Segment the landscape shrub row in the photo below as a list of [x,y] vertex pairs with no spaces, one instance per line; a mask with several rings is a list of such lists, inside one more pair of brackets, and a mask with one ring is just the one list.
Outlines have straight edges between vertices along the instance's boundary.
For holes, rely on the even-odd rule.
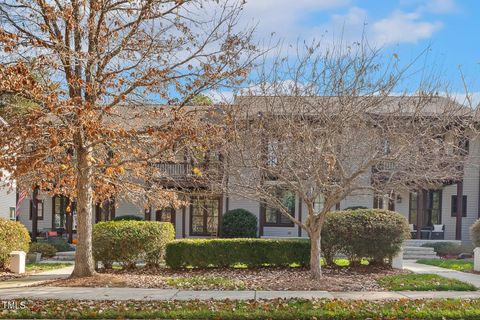
[[93,232],[93,251],[94,259],[101,262],[105,268],[111,268],[114,262],[119,262],[124,268],[128,269],[135,268],[136,261],[143,259],[148,266],[158,267],[164,259],[166,244],[174,239],[175,230],[172,224],[167,222],[143,221],[126,220],[122,221],[117,221],[101,222],[94,225]]
[[237,264],[243,264],[249,267],[258,267],[266,264],[274,266],[287,266],[293,263],[303,266],[307,266],[309,262],[310,250],[309,240],[283,240],[261,239],[184,239],[171,242],[167,245],[166,256],[166,265],[172,268],[180,268],[190,266],[202,268],[211,267],[228,267]]
[[[321,240],[322,254],[327,264],[332,264],[335,257],[341,254],[347,256],[351,263],[356,264],[365,259],[372,263],[383,263],[399,251],[404,240],[409,237],[409,229],[405,218],[400,214],[386,210],[358,209],[357,210],[339,211],[329,213],[326,218]],[[226,267],[238,264],[243,264],[249,267],[256,267],[264,265],[285,266],[292,264],[297,264],[301,266],[308,266],[310,258],[310,242],[306,240],[237,239],[184,239],[173,241],[167,245],[166,264],[172,268],[180,268],[189,266],[202,268],[207,267]]]

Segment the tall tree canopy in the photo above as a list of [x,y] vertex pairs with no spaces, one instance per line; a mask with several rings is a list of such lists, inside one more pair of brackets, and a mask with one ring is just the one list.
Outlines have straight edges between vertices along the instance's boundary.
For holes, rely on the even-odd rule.
[[[62,194],[75,199],[78,213],[78,242],[73,276],[89,276],[95,272],[91,253],[92,203],[102,201],[116,195],[166,204],[175,202],[177,197],[150,178],[167,174],[151,164],[175,158],[175,154],[185,148],[200,147],[215,138],[216,126],[202,119],[194,107],[187,110],[182,106],[202,91],[220,86],[236,85],[244,79],[256,50],[251,43],[252,29],[236,29],[242,6],[241,1],[175,0],[8,0],[0,2],[0,17],[2,24],[0,31],[1,60],[0,73],[0,94],[5,97],[3,111],[10,125],[2,127],[0,167],[8,170],[24,190],[37,187],[53,194]],[[34,105],[26,112],[18,112],[18,100]],[[151,100],[163,103],[164,107],[144,107]],[[49,73],[36,72],[41,68]]]

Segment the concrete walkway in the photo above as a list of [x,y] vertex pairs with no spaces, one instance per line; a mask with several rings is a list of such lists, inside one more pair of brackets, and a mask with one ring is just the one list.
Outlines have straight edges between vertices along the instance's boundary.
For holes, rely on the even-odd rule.
[[194,291],[171,289],[114,288],[57,287],[31,287],[29,288],[9,288],[0,290],[0,300],[23,299],[53,299],[68,300],[72,299],[79,300],[136,300],[140,301],[155,300],[160,300],[164,301],[169,300],[223,300],[227,299],[234,300],[251,300],[285,298],[320,299],[368,300],[428,299],[454,298],[475,299],[480,299],[480,292],[455,292],[451,291],[433,292],[417,292],[413,291],[393,292],[337,292],[315,291]]
[[18,278],[6,281],[0,281],[0,289],[2,293],[6,288],[13,288],[24,287],[41,284],[41,283],[52,280],[66,278],[72,273],[73,269],[73,265],[68,267],[46,271],[33,274],[26,276],[27,277]]
[[434,274],[442,276],[447,278],[454,279],[471,284],[475,286],[480,290],[480,275],[448,269],[439,267],[422,264],[418,263],[414,260],[404,260],[404,268],[415,273],[424,274]]

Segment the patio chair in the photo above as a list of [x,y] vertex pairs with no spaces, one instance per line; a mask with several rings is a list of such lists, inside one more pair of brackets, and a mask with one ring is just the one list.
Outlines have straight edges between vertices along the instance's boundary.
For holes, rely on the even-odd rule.
[[431,231],[431,235],[430,239],[437,240],[444,240],[445,226],[446,225],[440,224],[435,224],[437,225],[433,225],[433,230]]

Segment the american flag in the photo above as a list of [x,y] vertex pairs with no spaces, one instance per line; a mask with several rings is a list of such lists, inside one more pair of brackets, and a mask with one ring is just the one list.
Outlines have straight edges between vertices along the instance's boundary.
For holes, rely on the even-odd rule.
[[18,217],[20,213],[20,207],[22,202],[23,202],[27,195],[27,193],[26,191],[22,191],[19,196],[18,201],[16,205],[16,210],[15,208],[16,216]]

